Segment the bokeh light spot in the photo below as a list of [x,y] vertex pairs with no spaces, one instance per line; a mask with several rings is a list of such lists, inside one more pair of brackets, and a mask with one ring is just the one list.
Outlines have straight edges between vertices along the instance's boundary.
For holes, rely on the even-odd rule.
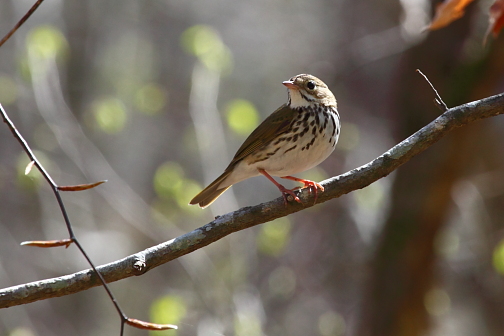
[[445,290],[441,289],[431,289],[425,294],[424,299],[424,304],[426,309],[429,314],[435,316],[439,316],[444,314],[448,312],[451,308],[451,301],[449,296]]
[[318,328],[320,335],[325,336],[336,336],[345,335],[346,325],[345,321],[341,315],[333,311],[328,311],[318,317]]
[[208,69],[219,72],[228,71],[232,68],[232,55],[229,49],[224,44],[218,32],[212,27],[204,25],[196,25],[189,28],[182,34],[181,41],[182,45],[187,52],[198,57],[198,58]]
[[263,253],[268,255],[277,256],[281,254],[284,250],[286,246],[290,239],[290,233],[291,223],[287,218],[283,217],[267,223],[263,224],[257,238],[257,245],[259,250]]
[[54,27],[47,25],[43,25],[34,28],[27,34],[26,44],[27,48],[32,55],[40,59],[50,59],[64,52],[68,49],[68,43],[61,31]]
[[345,151],[350,151],[354,149],[359,145],[360,139],[360,133],[359,129],[356,124],[350,123],[342,123],[341,128],[341,133],[338,142],[338,148]]
[[165,199],[169,199],[173,198],[176,191],[182,187],[184,174],[182,168],[177,163],[173,162],[167,162],[158,167],[155,173],[154,178],[154,188],[156,192],[159,197]]
[[127,119],[126,109],[123,103],[118,99],[110,97],[111,98],[105,98],[95,101],[92,108],[96,123],[100,129],[107,133],[117,133],[121,131],[124,127],[126,123]]
[[230,128],[236,133],[240,135],[248,135],[257,127],[259,119],[259,115],[256,109],[252,103],[246,100],[242,99],[237,99],[230,102],[227,107],[227,121]]
[[158,113],[166,106],[167,100],[167,95],[166,91],[159,85],[154,83],[150,83],[143,86],[138,89],[135,95],[135,105],[138,110],[146,114],[154,114]]
[[272,294],[277,296],[286,297],[286,298],[293,294],[296,286],[296,278],[295,274],[291,268],[283,266],[280,266],[273,271],[270,275],[268,279],[269,289]]
[[370,210],[375,210],[379,208],[383,204],[385,195],[383,184],[378,181],[362,189],[355,190],[352,194],[358,206]]
[[196,214],[201,214],[199,207],[189,206],[188,204],[191,198],[199,192],[201,191],[201,186],[196,181],[184,177],[184,172],[182,168],[178,163],[172,162],[165,162],[157,168],[153,180],[154,188],[158,197],[164,201],[173,201],[177,204],[179,208],[189,213]]
[[241,314],[236,317],[234,325],[235,329],[235,335],[240,336],[262,336],[263,334],[261,328],[261,322],[258,317],[252,314]]
[[319,333],[323,336],[337,336],[344,335],[346,329],[346,325],[345,321],[341,315],[336,312],[332,311],[327,311],[319,317],[318,321],[318,325]]
[[496,271],[502,275],[504,275],[504,240],[502,240],[495,248],[493,254],[493,266]]
[[27,327],[19,327],[14,329],[7,335],[10,336],[36,336],[36,335],[32,330]]
[[[151,306],[150,313],[150,322],[161,324],[173,324],[178,325],[185,316],[187,312],[187,307],[185,302],[182,297],[167,295],[160,298],[153,302]],[[150,334],[158,336],[161,335],[176,335],[176,330],[167,330],[165,331],[151,331]]]
[[10,77],[5,75],[1,75],[0,78],[0,100],[2,103],[2,105],[7,106],[13,104],[17,99],[18,95],[18,91],[17,86],[14,80]]

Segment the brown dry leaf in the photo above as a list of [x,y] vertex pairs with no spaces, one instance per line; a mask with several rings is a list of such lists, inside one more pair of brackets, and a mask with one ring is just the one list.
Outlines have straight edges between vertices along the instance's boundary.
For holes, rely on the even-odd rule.
[[488,30],[486,34],[485,40],[491,32],[495,39],[504,26],[504,0],[496,0],[493,4],[489,9],[489,25]]
[[35,161],[30,161],[26,167],[25,170],[25,175],[28,175],[32,169],[35,163]]
[[26,241],[21,243],[21,245],[26,246],[33,246],[37,247],[46,248],[64,246],[67,248],[71,245],[73,241],[70,239],[64,239],[60,240],[40,241]]
[[158,324],[142,321],[137,319],[129,318],[126,321],[127,324],[140,329],[155,330],[164,330],[173,329],[177,329],[179,328],[175,325],[165,324]]
[[69,186],[58,186],[58,190],[63,191],[81,191],[91,189],[108,181],[106,180],[102,181],[100,181],[95,183],[89,184],[84,184]]
[[433,20],[430,25],[425,29],[429,30],[436,30],[444,27],[448,25],[452,22],[460,18],[464,15],[464,10],[473,0],[446,0],[442,3],[438,4],[436,8],[436,12]]

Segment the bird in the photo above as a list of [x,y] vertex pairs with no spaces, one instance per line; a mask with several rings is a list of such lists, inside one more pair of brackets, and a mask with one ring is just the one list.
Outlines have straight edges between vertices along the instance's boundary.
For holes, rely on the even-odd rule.
[[305,188],[313,190],[316,204],[318,192],[317,188],[324,192],[323,186],[316,182],[291,176],[315,167],[322,162],[333,152],[339,137],[341,125],[335,97],[326,84],[318,78],[309,74],[299,74],[281,83],[288,88],[288,102],[277,109],[270,115],[251,133],[238,150],[224,172],[192,199],[189,204],[193,205],[197,204],[202,208],[209,206],[223,193],[234,184],[255,176],[263,175],[271,181],[281,192],[287,206],[289,194],[297,203],[303,203],[294,191],[300,188],[288,189],[276,181],[272,176],[278,177],[303,183]]

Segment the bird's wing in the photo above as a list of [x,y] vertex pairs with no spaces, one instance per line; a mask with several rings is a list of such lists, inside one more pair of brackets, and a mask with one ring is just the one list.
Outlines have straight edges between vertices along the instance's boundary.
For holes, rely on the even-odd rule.
[[249,136],[241,146],[236,153],[228,168],[232,167],[238,162],[250,154],[266,145],[278,136],[288,130],[289,126],[294,118],[294,116],[297,112],[291,108],[286,104],[284,104],[275,111],[262,122]]

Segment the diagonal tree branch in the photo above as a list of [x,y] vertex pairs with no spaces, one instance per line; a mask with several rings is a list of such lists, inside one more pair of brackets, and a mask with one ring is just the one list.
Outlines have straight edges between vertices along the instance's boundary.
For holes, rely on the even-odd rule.
[[[195,230],[176,238],[119,260],[97,268],[108,283],[132,276],[142,274],[154,268],[212,243],[230,234],[313,206],[313,196],[306,190],[302,190],[300,197],[304,204],[292,203],[285,207],[282,197],[254,206],[246,207],[218,217],[213,221]],[[504,93],[449,109],[435,120],[369,163],[341,175],[322,181],[325,191],[318,196],[317,203],[322,203],[355,190],[363,188],[388,175],[400,166],[435,143],[453,129],[480,120],[504,113]],[[71,294],[101,285],[95,273],[90,269],[60,277],[38,281],[11,287],[0,290],[0,308],[4,308]]]

